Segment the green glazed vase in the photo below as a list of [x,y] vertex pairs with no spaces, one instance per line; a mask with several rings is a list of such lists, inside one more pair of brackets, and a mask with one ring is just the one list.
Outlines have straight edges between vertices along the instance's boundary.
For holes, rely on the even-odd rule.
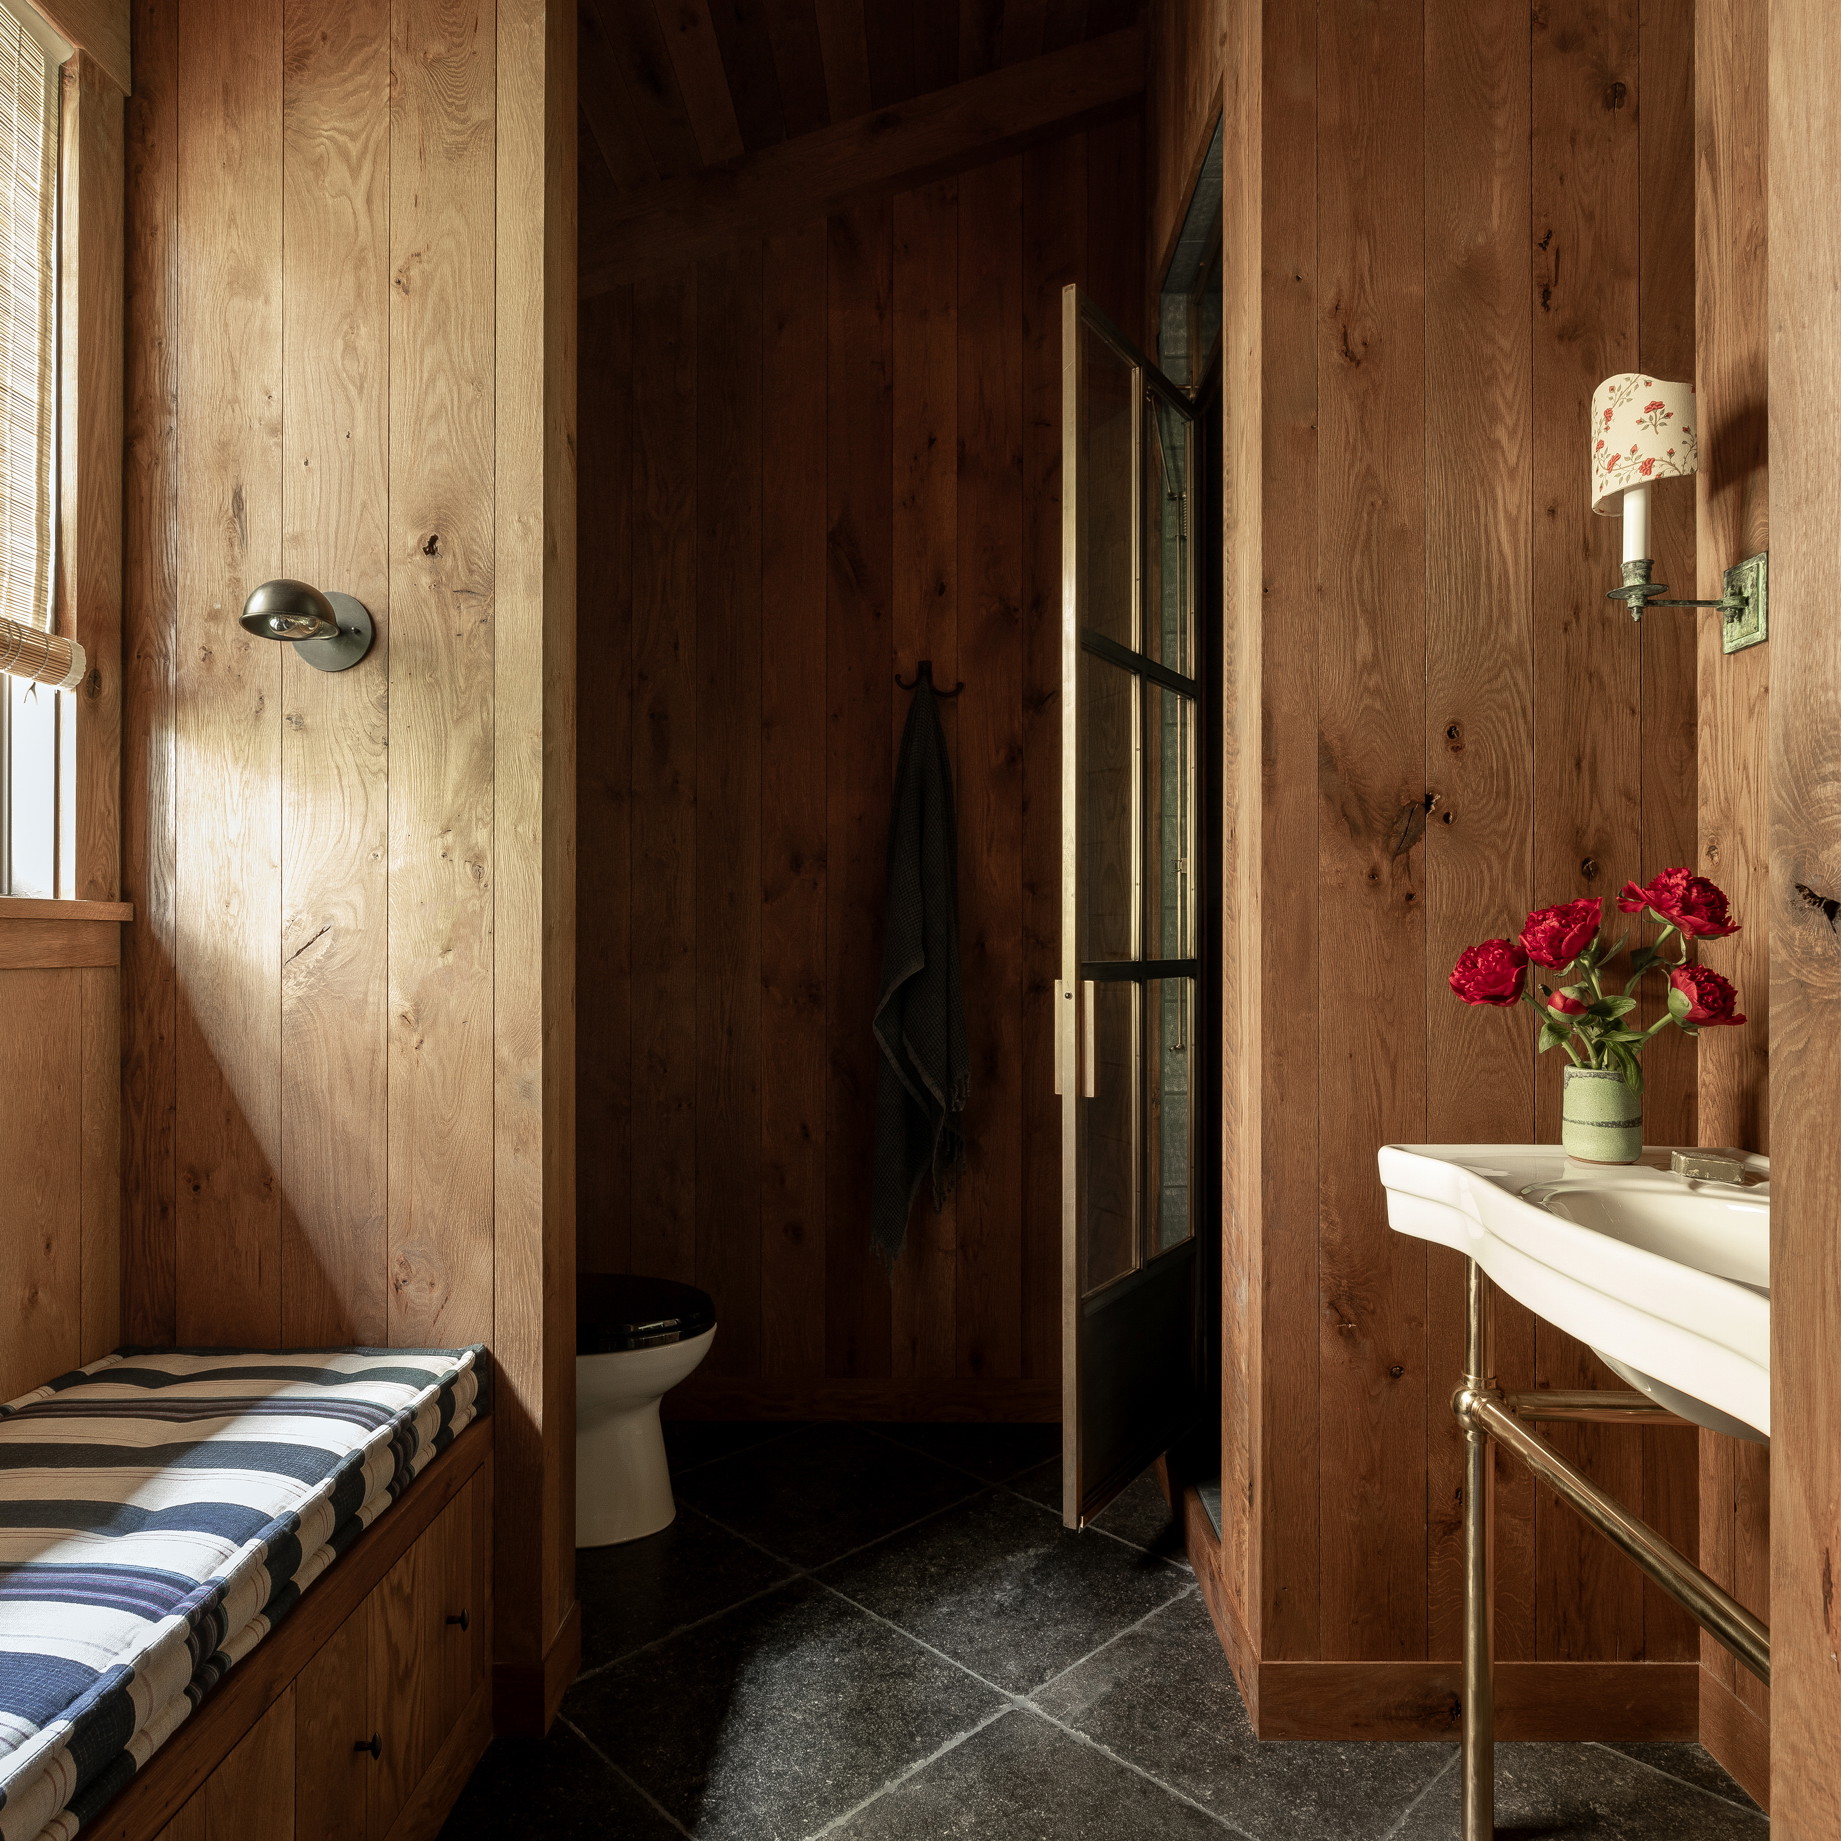
[[1562,1141],[1564,1152],[1573,1159],[1604,1164],[1629,1164],[1638,1161],[1642,1146],[1641,1099],[1616,1072],[1568,1065],[1564,1070]]

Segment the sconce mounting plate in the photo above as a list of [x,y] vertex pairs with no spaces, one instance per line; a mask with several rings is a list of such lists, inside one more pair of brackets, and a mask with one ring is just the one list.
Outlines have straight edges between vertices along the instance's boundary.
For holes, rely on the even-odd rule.
[[1768,554],[1760,553],[1731,566],[1724,572],[1721,608],[1722,627],[1721,648],[1723,654],[1730,654],[1764,642],[1768,636]]
[[354,597],[343,593],[327,591],[326,598],[331,604],[339,625],[337,637],[302,640],[294,643],[295,655],[318,670],[329,672],[343,671],[357,664],[367,655],[374,638],[374,624],[366,607]]

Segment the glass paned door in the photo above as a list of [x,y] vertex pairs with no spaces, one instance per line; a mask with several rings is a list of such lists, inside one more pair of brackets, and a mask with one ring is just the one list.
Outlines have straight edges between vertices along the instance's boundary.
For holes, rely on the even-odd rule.
[[1195,1154],[1198,811],[1198,685],[1195,673],[1196,558],[1191,538],[1196,432],[1191,402],[1071,286],[1064,292],[1062,942],[1057,1064],[1063,1112],[1064,1519],[1078,1527],[1183,1431],[1195,1411]]

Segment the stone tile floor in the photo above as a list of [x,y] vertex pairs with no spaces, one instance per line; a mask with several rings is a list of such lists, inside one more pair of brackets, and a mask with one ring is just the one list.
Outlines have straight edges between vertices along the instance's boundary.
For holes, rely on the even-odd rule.
[[[1060,1528],[1055,1427],[675,1425],[669,1431],[681,1513],[673,1527],[647,1541],[580,1554],[585,1666],[548,1741],[494,1744],[443,1831],[443,1841],[818,1841],[1207,1841],[1454,1841],[1459,1827],[1454,1746],[1255,1741],[1156,1484],[1143,1477],[1084,1535]],[[1517,1745],[1499,1749],[1498,1825],[1507,1841],[1764,1841],[1768,1822],[1697,1746]]]

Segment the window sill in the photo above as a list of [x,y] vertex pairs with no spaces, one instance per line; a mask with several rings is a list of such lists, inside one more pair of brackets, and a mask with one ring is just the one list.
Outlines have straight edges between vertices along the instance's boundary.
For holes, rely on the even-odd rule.
[[0,921],[18,920],[123,923],[132,921],[134,912],[130,903],[0,896]]

